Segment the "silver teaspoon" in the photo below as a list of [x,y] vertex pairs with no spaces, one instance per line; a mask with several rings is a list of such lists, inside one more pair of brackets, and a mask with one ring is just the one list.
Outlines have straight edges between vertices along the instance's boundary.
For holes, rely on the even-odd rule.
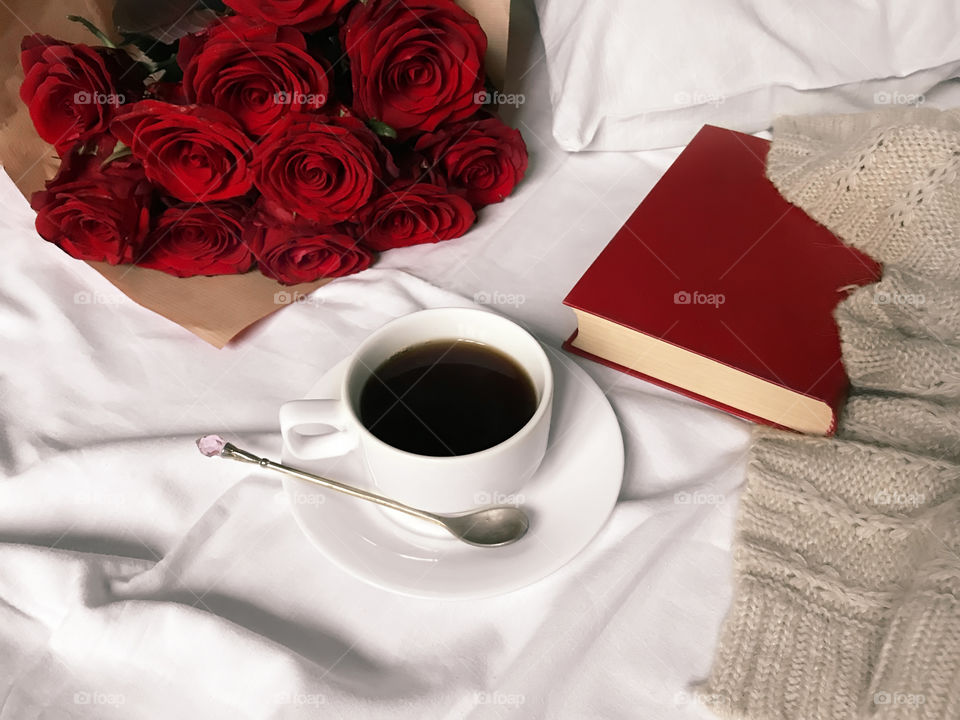
[[519,508],[507,505],[490,506],[457,514],[438,514],[412,507],[383,496],[348,485],[261,457],[235,446],[216,435],[207,435],[198,439],[196,443],[201,453],[210,457],[216,456],[253,464],[333,490],[426,520],[442,527],[462,541],[478,547],[498,547],[514,543],[525,535],[529,527],[529,521],[525,512]]

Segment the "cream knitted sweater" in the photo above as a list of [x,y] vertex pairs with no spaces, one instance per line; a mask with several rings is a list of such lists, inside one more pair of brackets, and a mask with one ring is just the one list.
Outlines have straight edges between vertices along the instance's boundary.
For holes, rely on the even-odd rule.
[[765,429],[757,430],[740,511],[735,557],[737,587],[703,696],[715,713],[728,718],[811,720],[866,718],[960,718],[960,175],[960,111],[905,109],[851,116],[783,118],[775,124],[767,174],[783,195],[847,241],[885,264],[881,282],[854,291],[835,311],[852,390],[835,438],[812,437]]

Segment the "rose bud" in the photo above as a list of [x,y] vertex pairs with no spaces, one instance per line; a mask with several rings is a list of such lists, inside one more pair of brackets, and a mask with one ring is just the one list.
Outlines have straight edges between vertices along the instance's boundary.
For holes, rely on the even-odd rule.
[[283,28],[245,17],[234,16],[225,18],[199,34],[186,36],[181,40],[178,61],[184,72],[183,85],[188,102],[213,105],[227,112],[239,122],[250,135],[259,136],[271,129],[284,114],[304,110],[315,110],[325,105],[329,99],[330,89],[326,71],[322,64],[308,54],[303,34],[294,28]]
[[524,176],[528,162],[527,148],[519,131],[510,128],[497,118],[491,117],[445,126],[435,133],[423,135],[416,143],[415,149],[425,155],[429,164],[444,178],[451,189],[462,190],[469,201],[477,208],[501,201],[509,195],[515,186]]
[[322,278],[336,277],[358,272],[369,267],[373,259],[371,252],[357,243],[355,239],[340,228],[322,225],[301,219],[292,223],[287,223],[268,214],[260,214],[249,222],[244,237],[255,255],[261,272],[283,284],[290,285],[313,281]]
[[378,120],[399,131],[432,131],[442,123],[466,119],[478,110],[484,87],[483,63],[487,42],[485,34],[475,18],[452,2],[428,0],[368,0],[353,7],[342,30],[342,44],[351,64],[355,111],[364,118]]
[[244,220],[250,211],[247,203],[237,200],[205,204],[175,205],[164,210],[157,219],[154,228],[147,238],[145,256],[136,264],[180,277],[200,275],[222,275],[244,273],[252,268],[255,262],[251,249],[243,242]]
[[121,50],[108,48],[92,48],[86,45],[66,43],[43,35],[31,35],[23,38],[21,46],[21,63],[25,76],[19,95],[27,106],[37,132],[42,139],[54,145],[59,154],[63,155],[76,144],[92,139],[106,131],[119,106],[139,99],[142,95],[143,70]]
[[37,212],[36,227],[39,234],[75,258],[91,261],[104,261],[112,264],[129,263],[135,260],[149,229],[153,190],[139,162],[129,156],[103,164],[115,147],[117,140],[106,134],[98,139],[94,153],[71,152],[64,156],[57,175],[46,183],[46,189],[32,194],[31,205]]
[[279,26],[290,26],[305,32],[313,32],[333,25],[338,13],[353,0],[224,0],[225,4],[234,10],[238,15],[262,19]]
[[317,115],[301,113],[287,116],[280,125],[263,138],[256,151],[257,185],[268,205],[283,207],[293,214],[328,225],[347,220],[361,209],[382,187],[383,177],[391,179],[397,172],[392,160],[375,135],[358,119],[347,117],[328,118]]
[[111,126],[113,133],[132,150],[134,156],[141,160],[148,178],[179,200],[187,202],[209,202],[243,196],[253,186],[253,171],[249,163],[251,142],[237,122],[223,111],[207,106],[179,106],[153,100],[145,100],[132,105],[114,120]]
[[361,240],[365,246],[377,251],[426,243],[434,243],[462,236],[473,225],[476,216],[469,202],[437,185],[400,181],[393,184],[387,192],[374,201],[366,212]]

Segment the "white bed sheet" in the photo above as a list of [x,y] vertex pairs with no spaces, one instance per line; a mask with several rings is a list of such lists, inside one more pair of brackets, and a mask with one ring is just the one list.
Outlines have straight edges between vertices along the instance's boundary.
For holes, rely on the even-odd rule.
[[[508,595],[479,601],[436,602],[399,597],[364,584],[334,567],[303,538],[281,499],[279,481],[197,455],[192,439],[219,430],[273,457],[280,453],[275,414],[281,402],[301,395],[372,329],[394,315],[450,300],[446,292],[502,302],[494,307],[557,347],[575,323],[561,299],[678,152],[564,155],[552,142],[542,47],[519,28],[510,61],[527,99],[515,118],[531,149],[531,173],[512,198],[483,212],[479,226],[461,241],[392,252],[374,270],[333,284],[262,322],[224,350],[215,350],[180,328],[127,300],[91,269],[39,240],[32,229],[33,213],[5,175],[0,176],[0,505],[0,720],[44,718],[530,718],[709,718],[688,685],[705,675],[731,590],[730,540],[749,436],[748,424],[640,381],[574,357],[607,392],[625,432],[626,468],[620,503],[598,538],[573,562],[544,581]],[[699,505],[678,492],[720,500]],[[517,21],[532,24],[531,11],[523,9]]]

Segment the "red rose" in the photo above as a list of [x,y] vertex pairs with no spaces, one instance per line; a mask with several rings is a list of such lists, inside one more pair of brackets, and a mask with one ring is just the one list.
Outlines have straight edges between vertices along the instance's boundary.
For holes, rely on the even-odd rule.
[[149,229],[152,188],[138,162],[130,157],[115,160],[103,167],[102,163],[114,149],[116,141],[109,135],[99,138],[96,154],[67,153],[56,176],[46,183],[46,189],[32,194],[31,205],[37,212],[36,228],[39,234],[75,258],[92,261],[105,261],[111,264],[128,263],[135,259]]
[[365,219],[362,241],[369,248],[378,251],[424,243],[434,243],[462,236],[475,222],[475,214],[470,204],[463,197],[452,194],[444,188],[433,184],[402,181],[391,186],[390,190],[372,204]]
[[242,202],[234,200],[208,204],[179,205],[168,208],[159,217],[146,242],[147,254],[137,263],[142,266],[155,269],[180,277],[200,275],[220,275],[244,273],[254,266],[253,254],[242,238],[249,207]]
[[479,107],[478,95],[484,88],[483,62],[486,49],[486,36],[475,18],[449,0],[367,0],[353,8],[343,29],[342,40],[344,49],[350,60],[354,97],[354,108],[362,117],[377,119],[396,129],[431,131],[444,122],[462,120],[473,114]]
[[280,125],[263,138],[256,152],[257,186],[269,205],[283,208],[299,216],[326,224],[334,224],[348,219],[360,210],[374,195],[385,173],[395,174],[395,167],[379,140],[361,121],[350,117],[327,118],[309,114],[288,115]]
[[303,34],[292,28],[282,28],[249,18],[236,16],[226,18],[201,33],[184,37],[179,46],[178,61],[184,72],[183,86],[189,102],[213,105],[229,113],[252,135],[259,136],[271,129],[287,111],[316,110],[327,102],[330,90],[325,68],[307,53]]
[[[21,63],[25,76],[19,95],[27,105],[36,130],[42,139],[54,145],[59,154],[63,155],[78,142],[84,142],[104,132],[120,104],[139,99],[142,93],[136,88],[143,78],[143,74],[123,51],[109,48],[92,48],[85,45],[66,43],[41,34],[23,37],[21,48]],[[114,78],[121,79],[119,87]]]
[[240,15],[263,19],[277,25],[294,27],[305,32],[312,32],[330,26],[336,20],[337,14],[353,0],[224,0],[225,4]]
[[144,100],[132,106],[114,120],[111,127],[115,135],[132,149],[133,155],[142,161],[147,177],[178,199],[187,202],[209,202],[237,197],[249,192],[253,183],[253,171],[249,163],[251,142],[237,122],[224,112],[208,106],[178,106],[154,100]]
[[291,223],[286,223],[268,215],[261,215],[249,224],[244,236],[258,261],[261,272],[266,276],[288,285],[314,281],[320,278],[336,277],[358,272],[369,267],[373,258],[370,251],[359,245],[355,239],[339,228],[321,225],[302,220]]
[[499,202],[509,195],[515,186],[524,176],[528,162],[526,146],[519,131],[508,127],[495,117],[467,121],[442,128],[435,133],[422,136],[415,145],[416,150],[424,154],[428,162],[447,182],[449,187],[462,190],[469,201],[476,207]]

